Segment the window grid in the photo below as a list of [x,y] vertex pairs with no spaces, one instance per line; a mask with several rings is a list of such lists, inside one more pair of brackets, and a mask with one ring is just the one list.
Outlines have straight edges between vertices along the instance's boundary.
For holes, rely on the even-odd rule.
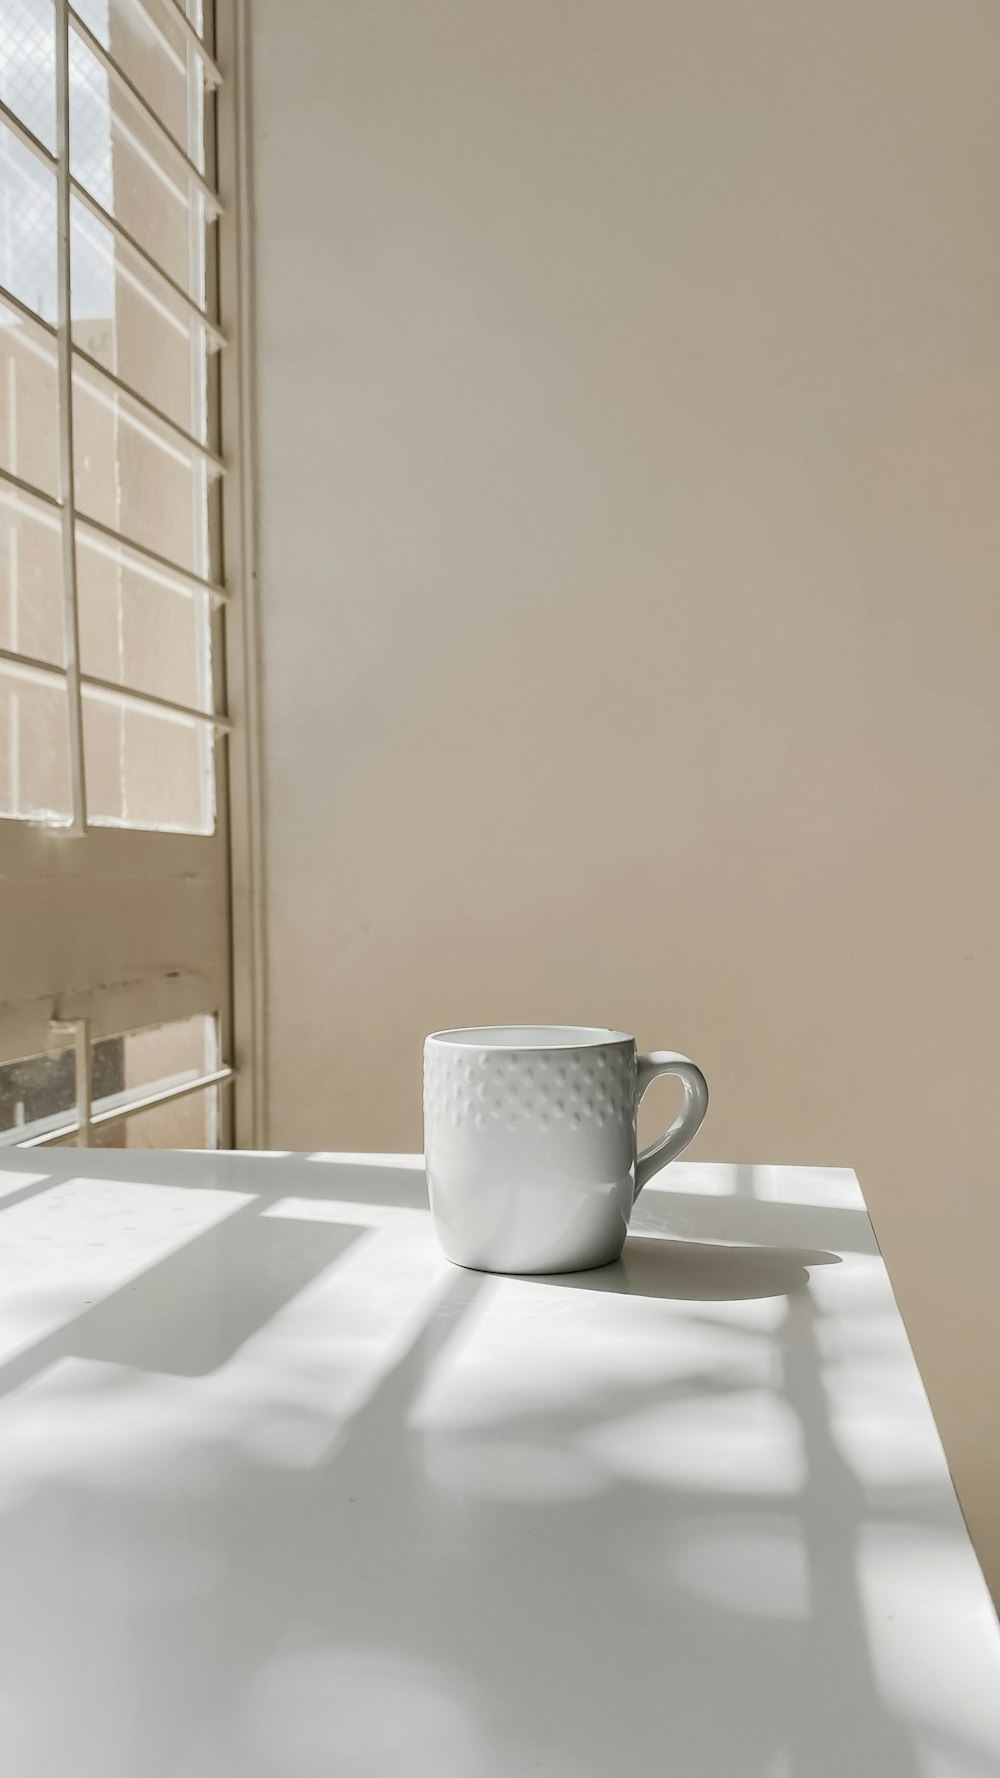
[[[242,398],[220,374],[220,289],[236,345],[228,355],[244,375],[243,311],[233,312],[233,241],[217,246],[212,225],[224,212],[215,188],[218,138],[241,115],[200,32],[215,40],[216,8],[189,0],[0,0],[2,35],[45,17],[50,44],[12,85],[0,64],[0,330],[18,399],[10,436],[0,427],[0,551],[20,552],[19,524],[43,541],[49,597],[62,600],[63,621],[20,620],[32,596],[25,558],[0,637],[0,731],[5,683],[67,712],[71,814],[27,800],[10,804],[7,882],[44,868],[42,907],[58,905],[59,881],[96,870],[66,977],[43,961],[19,973],[0,1009],[6,1026],[1,1062],[24,1040],[71,1050],[76,1104],[30,1132],[0,1131],[0,1146],[116,1145],[127,1128],[143,1146],[175,1100],[205,1106],[210,1146],[232,1141],[234,1068],[222,1062],[232,1045],[232,959],[223,922],[230,806],[227,773],[217,769],[215,737],[227,735],[225,624],[245,649],[228,581],[239,584],[241,552],[230,540],[246,499],[238,451],[225,504],[219,427]],[[197,760],[205,823],[109,813],[94,785],[92,719],[102,711],[125,727],[126,714],[188,736],[185,760]],[[95,1103],[90,1063],[94,1043],[106,1043],[122,1004],[142,1021],[175,1017],[185,1006],[210,1018],[220,1041],[199,1072]],[[185,605],[204,642],[184,665],[185,683],[168,683],[178,664],[120,647],[113,669],[100,658],[82,620],[93,619],[102,574],[114,588]],[[128,928],[118,976],[101,976],[86,947],[103,873]],[[126,432],[134,444],[136,498],[95,499],[92,460],[80,461],[81,431],[89,458],[111,437],[114,481],[132,467],[117,454]],[[206,925],[186,926],[165,973],[154,912],[148,941],[136,939],[134,913],[149,892],[168,924],[188,905],[206,909]],[[54,436],[50,464],[19,432],[44,380]],[[41,824],[88,837],[50,871],[30,834]],[[136,522],[161,463],[176,477],[159,531]],[[223,11],[222,46],[229,67],[242,28]],[[167,221],[158,225],[135,198],[151,188]],[[135,349],[135,318],[165,349]],[[225,135],[222,164],[232,182],[236,148]],[[144,64],[151,33],[165,62]],[[48,999],[48,1034],[38,1026]],[[175,523],[177,498],[190,503]]]
[[[86,698],[161,716],[195,728],[205,781],[212,777],[214,735],[230,732],[229,719],[216,708],[209,648],[196,701],[182,703],[84,669],[81,661],[78,551],[83,548],[104,554],[154,581],[204,593],[213,609],[228,600],[227,590],[208,570],[217,550],[210,521],[218,514],[210,489],[225,468],[209,437],[209,355],[225,343],[222,331],[204,301],[209,282],[208,227],[222,212],[220,200],[204,170],[206,145],[213,130],[209,109],[222,76],[194,26],[174,0],[132,0],[150,26],[158,6],[181,31],[186,48],[187,145],[182,144],[70,0],[53,0],[55,116],[54,150],[1,98],[0,123],[54,178],[56,199],[55,317],[50,319],[0,282],[0,305],[23,325],[23,343],[58,372],[59,492],[56,496],[0,465],[0,494],[4,505],[60,528],[62,542],[63,662],[43,660],[20,647],[0,647],[0,661],[17,680],[66,687],[71,805],[70,832],[85,833],[89,823],[85,725]],[[188,216],[187,290],[114,212],[111,191],[96,192],[74,170],[71,61],[73,44],[82,45],[113,90],[133,105],[167,151]],[[190,430],[73,336],[73,206],[79,206],[111,237],[114,275],[122,275],[148,304],[170,295],[185,313],[190,350]],[[79,505],[73,429],[83,374],[87,379],[87,394],[138,430],[190,468],[193,540],[198,565],[178,561]],[[148,825],[126,818],[123,825]]]
[[[87,1019],[52,1022],[48,1052],[0,1069],[0,1150],[6,1147],[32,1148],[107,1141],[90,1133],[117,1131],[129,1121],[197,1096],[206,1110],[215,1135],[218,1121],[217,1089],[233,1081],[233,1070],[218,1061],[218,1022],[214,1017],[198,1016],[186,1020],[93,1040]],[[124,1062],[130,1045],[146,1045],[147,1068],[138,1074]],[[27,1094],[28,1117],[23,1106],[11,1106],[11,1077],[20,1080],[20,1091]],[[118,1057],[117,1077],[108,1080],[108,1063]],[[59,1091],[54,1098],[51,1090],[54,1068]],[[149,1072],[149,1058],[157,1064]],[[12,1119],[15,1108],[21,1117]]]

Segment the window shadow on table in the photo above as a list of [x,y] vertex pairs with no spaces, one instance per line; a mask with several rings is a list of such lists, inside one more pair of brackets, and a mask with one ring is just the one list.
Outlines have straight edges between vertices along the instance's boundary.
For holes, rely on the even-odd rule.
[[192,1377],[208,1375],[232,1358],[239,1348],[335,1261],[366,1231],[340,1223],[288,1220],[260,1215],[254,1203],[203,1232],[121,1290],[97,1304],[78,1320],[71,1347],[75,1357],[126,1364],[153,1372]]
[[[315,1154],[176,1153],[161,1151],[74,1151],[45,1156],[45,1175],[0,1197],[0,1240],[4,1214],[64,1186],[95,1180],[141,1180],[142,1187],[237,1193],[249,1200],[190,1236],[166,1256],[140,1265],[134,1275],[0,1365],[0,1397],[14,1391],[61,1357],[96,1359],[179,1376],[204,1376],[218,1368],[367,1231],[364,1222],[351,1223],[350,1204],[405,1210],[427,1209],[427,1187],[422,1162],[411,1156],[378,1158]],[[267,1215],[287,1197],[344,1204],[344,1215],[335,1221]]]
[[147,1267],[0,1366],[0,1397],[18,1388],[58,1359],[69,1357],[96,1360],[181,1376],[204,1376],[224,1365],[250,1337],[271,1322],[278,1312],[344,1254],[367,1230],[350,1222],[286,1219],[262,1214],[272,1199],[254,1200],[190,1236],[185,1243]]
[[[859,1540],[868,1504],[829,1427],[815,1327],[816,1311],[798,1276],[817,1255],[797,1255],[786,1272],[770,1256],[754,1280],[748,1256],[736,1252],[745,1285],[792,1281],[786,1313],[776,1328],[733,1331],[754,1346],[802,1440],[802,1483],[774,1489],[719,1467],[714,1431],[754,1384],[739,1363],[704,1360],[672,1376],[638,1361],[633,1376],[611,1374],[579,1396],[534,1389],[512,1378],[516,1409],[478,1399],[466,1359],[465,1411],[434,1408],[435,1379],[462,1354],[485,1309],[498,1315],[496,1279],[462,1269],[446,1275],[406,1348],[308,1473],[247,1476],[245,1499],[223,1536],[241,1646],[225,1645],[235,1684],[230,1703],[213,1710],[189,1767],[191,1778],[265,1778],[240,1723],[250,1673],[255,1721],[269,1722],[288,1771],[308,1752],[308,1770],[335,1770],[349,1748],[361,1769],[399,1778],[413,1769],[605,1778],[624,1767],[647,1778],[675,1768],[691,1778],[845,1778],[916,1778],[922,1767],[876,1679],[858,1581]],[[697,1443],[678,1467],[659,1433],[670,1407],[705,1399],[700,1481]],[[647,1426],[665,1459],[660,1470],[633,1440],[608,1464],[599,1453],[619,1450],[615,1426]],[[544,1326],[544,1300],[582,1280],[533,1279]],[[604,1289],[630,1294],[620,1270],[606,1268]],[[772,1566],[792,1564],[786,1593]]]
[[[485,1402],[450,1425],[431,1406],[437,1367],[457,1353],[498,1286],[488,1275],[457,1271],[397,1364],[381,1381],[304,1487],[315,1514],[313,1552],[329,1533],[271,1678],[313,1717],[315,1746],[333,1758],[344,1736],[373,1751],[380,1745],[373,1723],[400,1704],[384,1770],[403,1774],[411,1734],[432,1720],[444,1764],[458,1747],[473,1765],[483,1746],[501,1750],[495,1770],[605,1776],[626,1766],[650,1777],[676,1765],[690,1778],[843,1778],[848,1771],[885,1778],[918,1778],[918,1758],[876,1679],[859,1585],[859,1541],[869,1502],[830,1429],[807,1267],[838,1262],[828,1252],[729,1249],[725,1260],[694,1244],[639,1241],[631,1277],[624,1262],[591,1274],[532,1279],[540,1294],[578,1288],[690,1301],[785,1296],[788,1308],[776,1329],[743,1333],[774,1368],[776,1392],[801,1439],[803,1480],[775,1491],[718,1471],[710,1414],[705,1419],[704,1479],[689,1479],[641,1459],[631,1472],[596,1460],[605,1428],[629,1423],[654,1429],[670,1404],[707,1400],[739,1409],[747,1381],[738,1364],[704,1365],[671,1377],[610,1378],[577,1397],[490,1416]],[[768,1565],[785,1558],[803,1569],[784,1597]],[[740,1560],[758,1564],[757,1580],[739,1585]],[[713,1553],[702,1571],[683,1561],[700,1547]],[[453,1509],[437,1519],[429,1507],[435,1497]]]
[[[831,1424],[810,1268],[838,1261],[823,1249],[734,1246],[634,1235],[616,1266],[517,1285],[517,1312],[554,1340],[568,1388],[520,1372],[490,1400],[489,1366],[503,1362],[503,1282],[458,1268],[435,1273],[392,1358],[380,1349],[363,1394],[310,1463],[289,1469],[257,1447],[220,1440],[218,1473],[189,1448],[168,1446],[154,1477],[143,1471],[142,1433],[135,1444],[141,1487],[60,1476],[39,1509],[44,1528],[70,1526],[58,1588],[68,1601],[88,1599],[86,1624],[46,1606],[47,1663],[68,1749],[75,1723],[120,1692],[119,1667],[100,1658],[130,1637],[144,1690],[130,1742],[108,1740],[102,1778],[253,1778],[347,1770],[404,1778],[419,1770],[498,1778],[605,1778],[624,1769],[644,1778],[675,1770],[686,1778],[916,1778],[923,1767],[877,1680],[860,1586],[861,1550],[875,1498],[840,1452]],[[26,1355],[31,1367],[67,1353],[194,1376],[225,1358],[352,1242],[351,1202],[412,1209],[425,1203],[423,1173],[409,1165],[355,1168],[294,1158],[265,1162],[266,1190],[225,1219]],[[757,1413],[765,1396],[764,1447],[779,1420],[802,1458],[772,1486],[719,1458],[729,1408]],[[764,1298],[787,1299],[765,1326],[728,1319],[723,1346],[694,1341],[689,1364],[671,1348],[693,1316],[662,1304]],[[589,1358],[590,1387],[575,1396],[572,1334],[584,1305],[566,1300],[567,1289],[648,1298],[622,1319],[588,1314],[584,1334],[605,1327],[616,1342],[606,1368]],[[274,1264],[273,1278],[242,1322],[203,1320],[190,1339],[172,1323],[237,1268]],[[20,1644],[38,1587],[29,1546],[13,1567],[10,1613]],[[289,1196],[341,1202],[336,1222],[260,1215]],[[130,1596],[87,1592],[96,1562],[120,1563],[127,1552]],[[739,1589],[740,1564],[789,1559],[794,1572],[784,1598],[769,1572]],[[433,1409],[434,1389],[464,1365],[464,1385]],[[743,1202],[743,1216],[771,1229],[770,1207]],[[703,1399],[701,1430],[671,1412]],[[482,1314],[502,1317],[479,1345]]]
[[426,1180],[421,1158],[409,1155],[375,1157],[314,1153],[249,1153],[238,1151],[177,1152],[169,1150],[63,1150],[31,1156],[30,1173],[43,1175],[0,1196],[0,1214],[69,1181],[92,1179],[133,1181],[176,1189],[230,1192],[274,1203],[283,1196],[304,1196],[370,1203],[386,1207],[427,1208]]

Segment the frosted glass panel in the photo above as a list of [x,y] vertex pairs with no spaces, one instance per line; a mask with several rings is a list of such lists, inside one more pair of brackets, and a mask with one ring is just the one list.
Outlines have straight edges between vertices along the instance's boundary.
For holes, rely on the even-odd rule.
[[62,542],[59,516],[27,500],[0,482],[0,646],[61,666],[64,660],[64,629],[62,585]]
[[59,497],[59,413],[56,347],[54,339],[35,324],[14,313],[0,301],[0,466],[30,485],[55,498]]
[[142,0],[76,0],[75,10],[101,44],[109,52],[182,145],[186,139],[188,106],[186,42],[182,25],[171,17],[170,8],[161,3],[149,10]]
[[87,673],[187,705],[209,708],[209,595],[192,588],[184,590],[157,583],[127,561],[80,550],[77,569],[82,667]]
[[115,216],[154,258],[185,289],[190,288],[190,176],[129,95],[114,83],[81,39],[70,34],[70,131],[71,165],[75,177],[108,212]]
[[69,762],[67,694],[64,682],[37,679],[0,660],[0,816],[10,816],[62,824],[70,820],[72,808]]
[[195,380],[193,349],[203,346],[203,327],[165,283],[126,249],[119,249],[113,232],[75,199],[71,206],[71,246],[73,269],[72,315],[74,343],[195,436],[202,436],[204,365]]
[[83,688],[84,739],[89,818],[93,823],[198,833],[211,831],[213,825],[212,772],[213,729],[210,723],[190,722]]
[[119,1121],[91,1129],[90,1146],[103,1149],[216,1149],[218,1145],[218,1088],[209,1088]]
[[[217,1023],[212,1015],[197,1016],[104,1039],[92,1046],[92,1091],[94,1112],[117,1109],[139,1096],[183,1085],[218,1067]],[[186,1096],[112,1124],[97,1126],[92,1133],[93,1145],[104,1147],[215,1147],[217,1143],[217,1088]]]

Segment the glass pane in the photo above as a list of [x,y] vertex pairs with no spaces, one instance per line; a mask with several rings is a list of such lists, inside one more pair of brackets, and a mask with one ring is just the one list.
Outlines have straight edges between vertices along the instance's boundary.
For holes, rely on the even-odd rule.
[[54,174],[23,146],[6,126],[0,126],[0,283],[48,322],[55,324],[57,309],[56,198]]
[[23,480],[58,498],[59,492],[59,426],[57,357],[55,342],[39,328],[16,315],[0,301],[0,465]]
[[67,696],[64,682],[38,679],[5,662],[0,662],[0,815],[63,823],[70,821],[72,808],[69,762]]
[[98,824],[198,833],[211,832],[214,826],[213,765],[213,731],[211,725],[124,703],[110,695],[83,688],[83,721],[89,819]]
[[77,0],[75,10],[159,115],[182,146],[187,139],[187,69],[184,33],[180,24],[171,19],[168,7],[157,6],[155,18],[139,0]]
[[0,12],[0,98],[54,154],[55,150],[54,8],[51,0],[4,0]]
[[211,708],[209,639],[210,629],[208,596],[191,587],[187,592],[163,587],[127,563],[82,550],[78,552],[78,592],[82,670],[96,676],[196,707]]
[[[112,1109],[151,1092],[180,1086],[218,1067],[217,1023],[211,1015],[196,1016],[102,1040],[92,1046],[92,1099],[95,1112]],[[97,1126],[91,1134],[94,1147],[217,1147],[217,1089],[209,1089],[107,1126]]]
[[69,42],[70,128],[70,156],[72,173],[108,211],[113,209],[112,142],[108,76],[71,30]]
[[78,198],[71,196],[70,215],[71,237],[71,311],[74,342],[109,364],[109,368],[116,369],[115,355],[111,345],[115,301],[116,247],[114,234],[88,212]]
[[200,1014],[99,1040],[93,1044],[91,1093],[94,1110],[105,1109],[154,1090],[162,1090],[186,1083],[218,1067],[217,1025],[213,1015]]
[[74,1048],[68,1047],[52,1053],[32,1056],[0,1066],[0,1132],[17,1131],[17,1141],[23,1141],[66,1123],[76,1115],[76,1081]]
[[[205,405],[199,387],[204,377],[204,330],[171,291],[126,248],[119,250],[114,235],[75,199],[71,208],[73,284],[72,305],[74,342],[195,436],[204,437],[201,421]],[[197,366],[197,382],[193,381],[192,365]]]
[[137,572],[141,572],[146,579],[170,592],[179,591],[186,593],[192,585],[180,573],[176,573],[167,566],[163,567],[132,554],[126,545],[119,545],[114,539],[106,537],[82,524],[77,531],[77,551],[79,560],[84,553],[130,566]]
[[59,516],[0,483],[0,646],[61,666],[64,660],[62,577],[62,542]]
[[78,509],[183,567],[205,575],[208,561],[207,522],[207,478],[204,463],[180,446],[166,445],[168,434],[154,423],[141,427],[124,423],[117,400],[108,402],[106,391],[94,388],[95,379],[77,379],[74,385],[74,434],[75,490]]
[[189,178],[179,161],[125,90],[110,81],[106,71],[77,36],[70,34],[70,156],[73,175],[118,220],[183,288],[190,289],[190,260]]
[[186,1149],[214,1150],[218,1148],[218,1088],[209,1088],[116,1122],[94,1128],[90,1134],[90,1145],[95,1148]]

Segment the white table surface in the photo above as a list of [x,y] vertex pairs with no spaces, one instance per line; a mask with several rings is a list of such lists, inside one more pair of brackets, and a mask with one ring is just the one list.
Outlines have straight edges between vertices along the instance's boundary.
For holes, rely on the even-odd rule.
[[451,1268],[435,1251],[418,1158],[61,1152],[9,1154],[0,1168],[0,1640],[0,1770],[6,1778],[884,1778],[996,1778],[1000,1770],[1000,1637],[857,1184],[849,1171],[677,1164],[643,1195],[622,1264],[569,1279],[505,1280]]

